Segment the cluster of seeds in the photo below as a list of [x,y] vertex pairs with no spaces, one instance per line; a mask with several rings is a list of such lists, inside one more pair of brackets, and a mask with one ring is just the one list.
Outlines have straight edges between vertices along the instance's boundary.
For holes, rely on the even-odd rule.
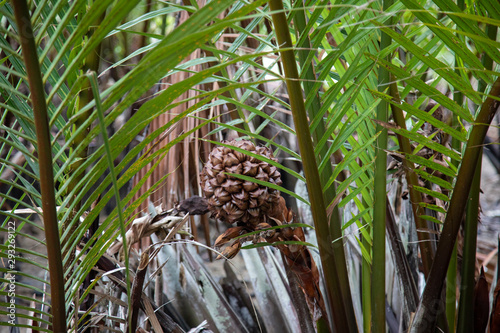
[[[232,148],[222,146],[214,148],[201,173],[201,187],[208,201],[209,209],[216,218],[231,224],[237,223],[243,226],[250,224],[254,226],[262,222],[266,222],[268,218],[268,212],[280,201],[280,191],[251,181],[238,178],[229,174],[236,174],[250,177],[263,181],[278,185],[282,184],[279,171],[271,164]],[[222,143],[261,156],[274,161],[278,161],[273,157],[271,150],[265,147],[256,147],[252,142],[244,140],[238,141],[228,141]]]

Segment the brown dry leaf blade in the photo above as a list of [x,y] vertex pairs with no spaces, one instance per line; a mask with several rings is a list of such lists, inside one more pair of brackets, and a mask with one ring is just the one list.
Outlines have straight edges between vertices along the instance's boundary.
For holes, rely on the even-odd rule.
[[240,236],[241,233],[244,228],[245,227],[239,226],[237,227],[229,228],[222,234],[216,239],[214,246],[218,248],[222,246],[230,241],[234,238]]
[[496,285],[496,287],[494,291],[492,308],[490,320],[490,332],[500,332],[500,279],[498,279]]
[[485,277],[484,271],[484,267],[481,267],[481,272],[475,287],[474,294],[474,324],[475,332],[485,332],[488,323],[489,305],[489,291],[488,284]]

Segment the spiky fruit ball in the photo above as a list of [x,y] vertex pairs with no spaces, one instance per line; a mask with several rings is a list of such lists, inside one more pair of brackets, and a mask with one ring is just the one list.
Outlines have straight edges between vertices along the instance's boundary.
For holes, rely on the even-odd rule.
[[[208,202],[209,208],[214,217],[231,224],[238,223],[238,225],[256,225],[269,219],[269,213],[280,201],[280,191],[251,181],[243,180],[228,174],[239,174],[278,185],[282,184],[279,172],[276,167],[266,162],[237,150],[227,147],[221,146],[213,149],[201,173],[201,187]],[[271,149],[264,147],[256,147],[252,142],[244,140],[237,140],[222,142],[226,144],[265,157],[270,160],[277,161],[273,156]]]

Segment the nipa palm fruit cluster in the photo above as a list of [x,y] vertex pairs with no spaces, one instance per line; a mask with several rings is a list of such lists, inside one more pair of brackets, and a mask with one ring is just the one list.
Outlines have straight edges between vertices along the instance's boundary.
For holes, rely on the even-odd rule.
[[[280,200],[280,191],[246,180],[240,179],[229,174],[236,174],[254,178],[258,180],[278,185],[282,184],[279,172],[276,167],[265,161],[260,160],[235,149],[222,146],[213,149],[201,173],[201,187],[208,201],[209,208],[212,212],[214,217],[231,224],[238,223],[238,225],[256,225],[261,222],[267,222],[269,214],[274,215],[273,211]],[[226,142],[224,143],[274,161],[278,161],[273,157],[271,150],[265,147],[257,147],[250,141],[243,140]]]
[[[240,250],[244,242],[250,241],[254,242],[281,243],[275,245],[282,253],[286,263],[297,276],[301,282],[301,286],[307,296],[312,313],[317,312],[318,307],[324,315],[324,304],[319,287],[319,273],[309,251],[306,246],[299,244],[283,244],[282,241],[294,241],[305,242],[304,232],[301,227],[287,226],[293,223],[297,223],[294,212],[286,207],[285,201],[278,190],[252,181],[254,179],[277,185],[282,185],[279,170],[268,161],[278,161],[273,156],[272,151],[265,147],[257,147],[252,142],[244,140],[238,141],[225,141],[223,146],[214,148],[201,173],[201,187],[208,202],[208,207],[214,217],[220,220],[236,226],[230,228],[216,239],[215,246],[219,250],[224,247],[217,259],[234,257]],[[255,231],[261,231],[248,236],[241,236]],[[245,176],[240,178],[234,175],[240,175]]]

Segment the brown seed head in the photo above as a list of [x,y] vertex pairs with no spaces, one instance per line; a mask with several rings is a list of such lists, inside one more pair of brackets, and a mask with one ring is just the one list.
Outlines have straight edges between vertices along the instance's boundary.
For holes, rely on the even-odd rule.
[[[250,181],[246,181],[227,174],[230,173],[243,175],[278,185],[282,184],[279,171],[276,167],[264,161],[227,147],[215,147],[211,153],[201,173],[201,187],[208,202],[210,210],[215,217],[231,224],[236,223],[250,228],[261,222],[267,222],[270,210],[280,204],[280,193],[276,190]],[[252,142],[245,140],[238,141],[232,140],[224,143],[265,157],[272,160],[277,161],[273,156],[271,149],[264,147],[256,147]]]

